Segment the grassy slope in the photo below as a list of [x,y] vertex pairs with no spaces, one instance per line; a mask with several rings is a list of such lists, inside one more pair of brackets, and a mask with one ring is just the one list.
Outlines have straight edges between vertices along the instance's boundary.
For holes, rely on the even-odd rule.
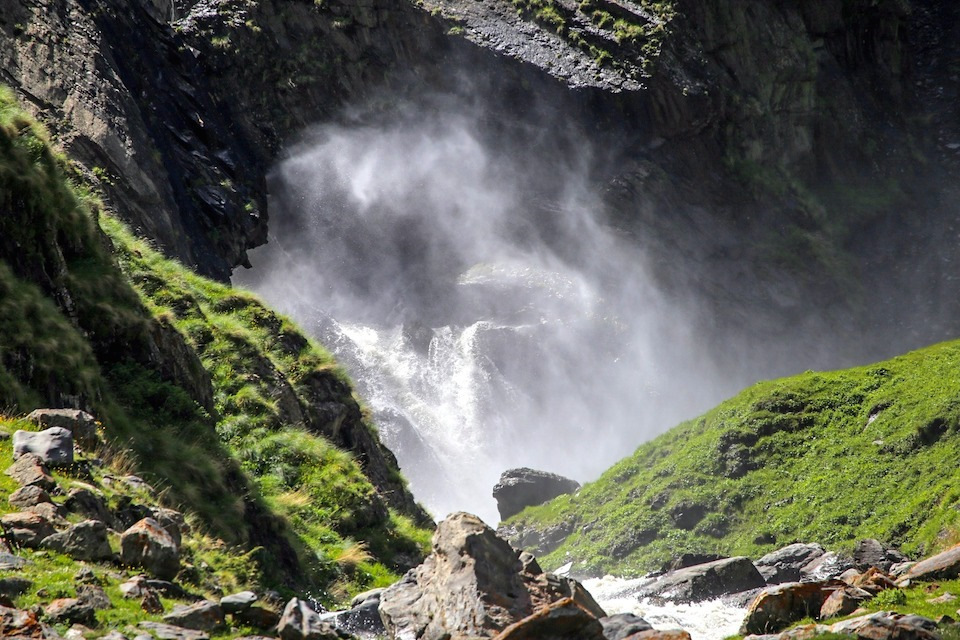
[[525,511],[507,523],[518,530],[541,530],[564,522],[573,523],[572,534],[541,562],[552,567],[573,559],[595,571],[635,573],[653,569],[674,555],[688,551],[757,556],[793,541],[816,541],[833,548],[850,548],[857,539],[874,537],[899,545],[910,554],[929,553],[955,541],[960,502],[956,462],[960,456],[960,341],[930,347],[876,365],[827,373],[809,373],[753,386],[694,421],[686,422],[643,446],[577,493]]
[[[182,266],[165,260],[102,213],[102,204],[75,177],[67,159],[53,150],[44,131],[18,108],[12,95],[0,86],[0,413],[16,415],[40,406],[78,404],[92,410],[104,424],[106,435],[118,457],[163,490],[165,503],[193,514],[202,529],[240,552],[264,546],[256,555],[265,586],[305,588],[329,604],[354,591],[393,581],[402,565],[423,553],[429,533],[385,507],[353,458],[314,433],[278,421],[257,383],[265,362],[295,387],[298,376],[335,374],[329,355],[251,297],[197,277]],[[172,379],[154,352],[159,334],[180,343],[178,328],[197,349],[213,383],[214,412],[198,405],[196,389]],[[100,219],[139,287],[135,289],[119,266],[95,220]],[[168,307],[188,299],[197,303],[200,313],[178,316]]]

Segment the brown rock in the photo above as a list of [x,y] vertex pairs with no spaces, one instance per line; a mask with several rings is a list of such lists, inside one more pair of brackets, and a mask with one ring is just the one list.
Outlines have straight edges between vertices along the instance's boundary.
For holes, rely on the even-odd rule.
[[28,485],[20,488],[15,491],[9,496],[8,501],[12,506],[23,509],[42,503],[50,503],[51,499],[48,493],[42,488],[36,485]]
[[495,636],[493,640],[604,640],[603,628],[597,617],[585,609],[572,598],[563,598],[512,624]]
[[179,550],[169,533],[155,520],[151,518],[144,518],[125,531],[121,538],[121,562],[126,565],[143,567],[158,577],[165,579],[171,579],[178,573],[180,564]]
[[22,610],[4,606],[0,606],[0,638],[11,638],[35,640],[53,640],[59,638],[58,634],[40,622],[35,612]]
[[95,610],[108,610],[114,607],[105,591],[100,585],[94,584],[84,584],[77,588],[77,599],[83,603],[88,605]]
[[848,587],[838,588],[831,593],[824,602],[820,610],[818,618],[823,619],[848,615],[859,609],[860,604],[871,598],[872,594],[862,589],[846,586]]
[[679,629],[665,630],[660,630],[653,629],[645,631],[639,632],[626,637],[624,640],[691,640],[691,636],[688,632]]
[[43,539],[56,533],[54,526],[48,519],[36,513],[29,511],[25,512],[11,513],[0,517],[0,525],[9,533],[15,543],[21,546],[31,548],[38,548]]
[[853,578],[850,582],[851,586],[857,587],[873,595],[887,589],[895,588],[896,585],[893,579],[875,567],[871,567],[863,573]]
[[854,635],[860,638],[872,640],[940,640],[940,635],[937,631],[936,623],[932,620],[916,615],[903,615],[892,612],[877,612],[868,615],[836,623],[827,627],[831,633]]
[[44,607],[44,618],[50,622],[61,623],[80,623],[90,626],[95,624],[95,611],[90,605],[86,604],[75,598],[64,598],[54,600]]
[[165,609],[159,596],[156,591],[148,588],[147,588],[142,591],[142,597],[140,603],[141,610],[151,614],[158,614],[163,613]]
[[817,616],[829,594],[821,583],[785,583],[764,590],[757,595],[748,607],[748,611],[740,631],[741,635],[771,633],[805,617]]
[[9,467],[5,470],[5,474],[11,477],[21,485],[26,486],[34,485],[48,491],[52,490],[57,486],[56,482],[50,474],[40,458],[33,454],[26,454],[21,456]]
[[204,631],[211,631],[222,628],[225,624],[223,611],[219,604],[212,601],[204,600],[191,605],[175,607],[172,612],[164,616],[163,622],[188,629]]
[[77,560],[96,561],[113,559],[114,555],[109,543],[106,526],[101,522],[94,520],[87,520],[70,526],[67,530],[48,537],[42,541],[42,546],[70,556]]
[[941,579],[952,579],[960,576],[960,544],[948,550],[919,562],[910,567],[906,572],[899,577],[903,580],[914,580],[927,581]]

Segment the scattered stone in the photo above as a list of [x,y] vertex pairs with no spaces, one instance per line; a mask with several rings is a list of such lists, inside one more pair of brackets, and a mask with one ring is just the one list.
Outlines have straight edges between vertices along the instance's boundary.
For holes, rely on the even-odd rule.
[[37,514],[51,522],[55,526],[67,526],[68,522],[61,516],[58,506],[53,503],[45,502],[31,506],[23,511]]
[[165,623],[189,629],[204,631],[212,631],[225,626],[224,613],[219,604],[208,600],[205,600],[188,606],[179,606],[162,618]]
[[36,513],[28,511],[6,514],[0,518],[0,526],[18,546],[30,548],[38,548],[42,540],[56,532],[52,523],[46,518]]
[[113,559],[114,555],[109,543],[106,525],[102,522],[94,520],[87,520],[71,526],[65,531],[51,535],[42,541],[43,547],[68,555],[77,560],[96,561]]
[[875,595],[884,590],[894,588],[896,585],[892,579],[877,568],[871,567],[866,572],[855,577],[848,583],[852,586],[865,590],[871,595]]
[[147,591],[151,590],[147,583],[146,576],[138,575],[119,585],[119,589],[124,598],[138,598],[144,595]]
[[960,544],[948,550],[919,562],[910,567],[906,572],[901,575],[901,579],[927,581],[942,579],[952,579],[960,576]]
[[94,609],[88,605],[75,598],[63,598],[54,600],[44,607],[43,611],[45,620],[55,623],[80,623],[89,626],[96,624],[95,613]]
[[6,577],[0,579],[0,595],[14,598],[26,592],[34,584],[30,580],[19,577]]
[[800,570],[800,580],[804,582],[823,582],[836,579],[846,571],[855,567],[852,559],[848,557],[840,555],[834,552],[826,552],[813,560]]
[[28,414],[27,419],[41,427],[57,427],[69,430],[77,443],[83,450],[94,450],[99,443],[96,419],[91,415],[81,410],[71,409],[38,409]]
[[116,527],[116,519],[108,507],[105,500],[94,492],[85,488],[73,488],[68,493],[67,499],[63,502],[63,507],[66,512],[79,514],[91,519],[100,521],[112,528]]
[[64,636],[65,640],[85,640],[86,637],[94,631],[90,628],[81,624],[73,624]]
[[[234,620],[240,623],[254,628],[267,630],[272,629],[277,626],[280,620],[280,613],[266,607],[258,606],[253,606],[234,615]],[[382,621],[380,624],[382,629]]]
[[871,598],[872,594],[862,589],[856,587],[846,586],[834,590],[825,600],[820,610],[818,618],[821,619],[850,615],[859,608],[861,604]]
[[452,636],[491,636],[553,602],[570,597],[598,619],[606,614],[576,580],[547,573],[536,575],[524,572],[519,553],[474,515],[460,512],[452,515],[439,524],[433,537],[432,552],[420,566],[408,572],[401,580],[382,592],[379,611],[389,636],[431,637]]
[[179,556],[179,550],[170,535],[160,525],[157,521],[151,518],[144,518],[125,531],[121,537],[121,562],[126,566],[141,566],[158,577],[166,579],[173,578],[179,570],[180,563]]
[[737,557],[723,559],[670,572],[660,577],[653,583],[644,586],[638,593],[638,597],[659,597],[680,602],[697,602],[718,597],[722,595],[746,591],[765,585],[765,580],[748,557]]
[[321,620],[320,616],[303,600],[293,598],[287,604],[281,616],[277,629],[279,635],[282,640],[341,640],[335,628],[331,623]]
[[571,598],[565,598],[554,602],[521,620],[512,624],[495,636],[493,640],[605,640],[604,630],[599,620]]
[[138,626],[149,631],[160,640],[209,640],[210,635],[203,631],[187,629],[164,623],[160,623],[151,621],[141,621]]
[[182,534],[189,529],[182,514],[178,511],[166,508],[155,508],[151,510],[152,517],[169,533],[175,544],[178,548],[182,543]]
[[154,489],[151,485],[138,476],[134,475],[128,475],[120,478],[120,480],[135,490],[142,491],[153,494]]
[[652,626],[642,618],[632,613],[621,613],[601,618],[600,620],[603,630],[603,634],[606,640],[624,640],[629,636],[638,633],[651,630]]
[[102,581],[97,576],[93,570],[88,567],[82,567],[74,577],[74,581],[80,584],[86,584],[103,585]]
[[0,552],[0,570],[18,570],[31,563],[29,560],[6,552]]
[[825,553],[825,549],[819,544],[795,543],[765,555],[755,562],[756,567],[768,584],[776,584],[799,581],[801,569]]
[[69,430],[59,427],[52,427],[39,432],[34,432],[19,430],[13,434],[14,460],[26,454],[33,454],[37,456],[46,464],[52,467],[69,465],[73,463],[73,436]]
[[945,592],[945,593],[938,597],[932,598],[927,600],[927,602],[935,604],[943,604],[951,602],[956,600],[958,597],[949,592]]
[[195,602],[203,600],[204,598],[189,592],[179,585],[169,581],[165,580],[146,578],[146,586],[167,597],[175,599],[188,600]]
[[651,630],[640,632],[628,637],[626,640],[691,640],[690,634],[682,629],[661,630],[651,629]]
[[128,638],[120,632],[116,630],[112,630],[105,635],[99,640],[128,640]]
[[858,542],[853,553],[853,560],[856,567],[859,571],[864,572],[872,566],[884,572],[889,572],[893,565],[909,561],[907,557],[894,548],[886,546],[876,539],[866,539]]
[[892,612],[879,612],[829,625],[829,630],[833,633],[854,635],[860,638],[867,638],[871,640],[940,640],[936,624],[933,620],[917,615],[903,615]]
[[48,493],[41,487],[34,485],[28,485],[20,488],[9,495],[8,501],[12,506],[23,509],[42,503],[48,503],[52,502]]
[[220,601],[220,606],[225,614],[234,614],[239,613],[248,609],[257,601],[258,597],[253,591],[244,591],[223,597]]
[[143,593],[140,603],[141,610],[151,614],[157,614],[164,613],[165,609],[157,592],[154,590],[147,588]]
[[39,621],[39,615],[34,611],[26,611],[0,605],[0,638],[43,640],[54,640],[60,638],[57,633]]
[[782,584],[767,588],[758,594],[750,605],[740,631],[740,635],[771,633],[806,617],[814,617],[818,615],[828,595],[820,583],[799,583],[795,582]]
[[9,467],[5,470],[5,474],[11,477],[22,486],[28,486],[33,485],[38,486],[45,490],[50,491],[57,486],[56,482],[48,472],[46,467],[38,456],[31,454],[27,454],[20,457]]
[[496,499],[501,520],[505,520],[521,511],[526,507],[542,504],[560,495],[568,494],[579,490],[580,486],[578,482],[555,474],[528,468],[518,468],[505,471],[493,489],[493,497]]
[[77,588],[77,599],[83,603],[88,605],[95,610],[108,610],[113,608],[113,605],[105,591],[101,586],[94,584],[84,584]]
[[956,620],[950,616],[945,614],[938,617],[936,621],[938,627],[946,625],[952,625],[956,624]]

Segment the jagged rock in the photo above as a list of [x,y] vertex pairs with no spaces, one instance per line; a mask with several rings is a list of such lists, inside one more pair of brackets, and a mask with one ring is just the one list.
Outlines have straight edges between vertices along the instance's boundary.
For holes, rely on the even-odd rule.
[[813,617],[818,615],[829,593],[825,591],[823,584],[809,582],[805,583],[785,583],[765,589],[756,596],[750,605],[740,630],[741,635],[770,633],[778,630],[791,623],[806,617]]
[[145,576],[138,575],[120,584],[119,589],[123,597],[128,598],[137,598],[143,596],[149,589]]
[[141,610],[151,614],[159,614],[164,612],[165,610],[164,606],[158,594],[155,590],[147,588],[142,593],[142,597],[140,603]]
[[853,552],[853,559],[855,566],[859,571],[864,572],[870,567],[874,567],[884,572],[889,572],[893,565],[909,561],[907,557],[896,549],[886,546],[876,539],[866,539],[858,542]]
[[15,543],[21,546],[31,548],[38,548],[42,540],[56,532],[54,526],[48,519],[37,513],[27,511],[7,514],[0,518],[0,525],[10,536]]
[[936,624],[933,620],[917,615],[903,615],[893,612],[878,612],[868,615],[836,623],[827,627],[831,633],[855,635],[859,638],[874,640],[940,640]]
[[117,523],[116,519],[103,498],[90,489],[82,488],[73,488],[68,493],[67,498],[62,505],[65,511],[82,515],[94,520],[98,520],[105,523],[108,527],[115,528]]
[[658,578],[654,583],[645,586],[637,593],[641,597],[656,596],[680,602],[696,602],[724,595],[746,591],[766,585],[764,579],[748,557],[737,557],[719,560],[670,572]]
[[149,631],[160,640],[209,640],[209,634],[203,631],[187,629],[164,623],[160,623],[151,621],[141,621],[138,626]]
[[39,621],[37,613],[33,611],[26,611],[0,605],[0,638],[39,640],[56,640],[60,637],[55,631]]
[[124,528],[128,528],[146,518],[153,518],[153,511],[144,505],[135,502],[128,496],[122,496],[113,512],[118,523]]
[[829,580],[837,579],[847,570],[855,567],[852,559],[833,552],[826,552],[811,561],[800,570],[800,580],[807,582],[821,582]]
[[932,580],[957,578],[960,574],[960,544],[941,553],[925,559],[915,564],[899,577],[903,580]]
[[596,617],[571,598],[565,598],[552,603],[521,620],[512,624],[495,636],[495,640],[604,640],[603,626]]
[[894,588],[896,585],[892,578],[888,576],[876,568],[870,567],[865,573],[855,576],[848,582],[851,586],[859,588],[867,592],[873,596],[884,590]]
[[112,559],[114,555],[109,543],[106,525],[102,522],[94,520],[87,520],[71,526],[65,531],[51,535],[42,541],[41,546],[70,556],[78,560],[98,561]]
[[93,416],[83,411],[74,409],[38,409],[28,414],[27,419],[42,427],[54,427],[66,429],[71,432],[74,439],[83,450],[93,450],[99,442],[97,435],[97,423]]
[[215,602],[205,600],[188,606],[178,606],[170,613],[163,617],[164,622],[172,625],[194,630],[211,631],[221,628],[225,625],[224,613],[219,604]]
[[0,578],[0,595],[8,596],[12,598],[20,595],[26,592],[33,584],[30,580],[23,578],[22,577],[8,577]]
[[340,636],[333,624],[322,620],[319,615],[303,600],[293,598],[287,604],[281,616],[277,629],[279,635],[282,640],[339,640]]
[[69,430],[58,427],[52,427],[39,432],[16,431],[13,436],[14,460],[26,454],[33,454],[37,456],[46,464],[52,467],[57,466],[65,466],[73,463],[73,436]]
[[352,599],[349,609],[321,615],[321,619],[333,623],[336,627],[352,633],[362,633],[382,636],[386,634],[386,630],[380,617],[379,612],[380,596],[384,589],[380,588],[361,593]]
[[521,511],[526,507],[542,504],[560,495],[572,493],[581,488],[578,482],[555,474],[523,467],[504,471],[493,490],[493,497],[496,499],[501,520],[505,520]]
[[34,513],[48,520],[56,527],[68,526],[68,521],[61,516],[59,507],[55,503],[43,502],[24,509],[24,512]]
[[92,607],[75,598],[63,598],[54,600],[44,607],[44,619],[56,623],[80,623],[90,626],[96,624],[95,612]]
[[239,613],[248,609],[257,601],[258,597],[253,591],[244,591],[223,597],[220,601],[220,606],[225,614],[234,614]]
[[800,571],[811,562],[825,553],[825,549],[819,544],[794,543],[765,555],[755,562],[755,565],[768,584],[778,584],[788,582],[795,582],[800,580]]
[[629,636],[638,633],[651,630],[652,626],[644,619],[632,613],[619,613],[599,619],[603,629],[603,634],[606,640],[624,640]]
[[120,558],[122,563],[128,566],[141,566],[158,577],[166,579],[173,578],[179,570],[180,562],[178,548],[169,534],[157,521],[151,518],[144,518],[125,531],[121,537],[121,551]]
[[825,600],[819,612],[818,619],[827,619],[833,617],[843,616],[851,614],[859,608],[861,604],[870,599],[873,596],[868,592],[855,587],[848,586],[835,589]]
[[434,640],[448,636],[491,636],[553,602],[569,596],[598,619],[606,614],[575,580],[548,574],[535,575],[524,572],[519,553],[474,515],[457,512],[439,524],[433,537],[432,552],[420,566],[408,572],[401,580],[381,593],[380,614],[389,636],[409,635],[426,640]]
[[48,491],[53,490],[57,485],[53,477],[49,475],[46,467],[40,457],[33,454],[27,454],[21,456],[9,467],[5,470],[5,474],[11,477],[21,485],[25,486],[36,485]]
[[684,553],[669,562],[664,564],[661,569],[664,573],[698,565],[704,564],[724,559],[726,557],[716,554]]
[[258,606],[253,606],[234,615],[234,620],[240,623],[254,628],[267,630],[276,627],[280,620],[280,613],[266,607]]
[[100,638],[100,640],[130,640],[120,632],[116,630],[112,630]]
[[178,548],[182,543],[182,534],[189,531],[188,526],[182,513],[173,509],[165,508],[155,508],[151,510],[152,516],[170,535]]
[[79,584],[87,584],[102,585],[103,582],[90,567],[83,567],[74,575],[74,581]]
[[8,501],[12,506],[23,509],[42,503],[50,503],[51,499],[48,493],[42,488],[36,485],[28,485],[20,488],[9,495]]
[[101,586],[94,584],[84,584],[77,588],[77,599],[83,603],[88,605],[95,610],[107,610],[113,608],[113,605],[105,591]]

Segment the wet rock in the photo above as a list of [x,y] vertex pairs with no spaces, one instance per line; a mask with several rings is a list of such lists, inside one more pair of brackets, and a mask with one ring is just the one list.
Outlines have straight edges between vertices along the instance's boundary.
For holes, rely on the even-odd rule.
[[214,602],[205,600],[188,606],[179,606],[162,618],[165,623],[193,630],[208,631],[219,629],[225,626],[224,613],[219,604]]
[[244,591],[223,597],[220,601],[220,606],[225,614],[234,614],[239,613],[248,609],[257,601],[258,597],[253,591]]
[[861,604],[870,599],[873,595],[859,588],[847,586],[847,587],[838,588],[829,595],[824,602],[817,617],[820,619],[828,619],[834,617],[845,616],[851,614],[859,608]]
[[94,625],[96,622],[94,609],[90,605],[86,604],[75,598],[61,598],[53,601],[44,607],[44,620],[55,623],[78,623],[90,626]]
[[853,559],[855,567],[862,572],[866,571],[869,567],[874,567],[886,573],[890,571],[893,565],[909,561],[907,557],[896,549],[885,545],[875,539],[866,539],[858,542],[853,553]]
[[113,605],[105,591],[101,586],[93,584],[85,584],[77,588],[77,599],[95,610],[107,610],[113,608]]
[[38,486],[48,491],[53,490],[57,485],[53,477],[49,475],[46,467],[40,457],[33,454],[27,454],[21,456],[9,467],[5,470],[5,474],[11,477],[22,486],[28,486],[33,485]]
[[46,518],[36,513],[28,511],[6,514],[0,518],[0,524],[12,540],[18,545],[29,548],[38,548],[42,540],[56,532],[52,523]]
[[82,449],[92,451],[99,443],[96,420],[92,415],[83,411],[74,409],[37,409],[26,416],[28,420],[42,427],[53,427],[66,429],[71,432],[73,438]]
[[828,595],[821,583],[806,583],[786,583],[767,588],[758,594],[750,605],[740,630],[741,635],[771,633],[806,617],[817,617]]
[[641,597],[660,597],[681,602],[696,602],[713,598],[723,595],[741,592],[764,586],[765,581],[748,557],[737,557],[719,560],[670,572],[658,578],[654,583],[645,586],[637,593]]
[[287,604],[281,616],[277,629],[279,635],[282,640],[339,640],[340,636],[333,624],[322,620],[319,615],[303,600],[293,598]]
[[548,574],[533,575],[526,573],[516,551],[474,515],[458,512],[440,523],[433,537],[432,552],[420,566],[410,571],[397,583],[386,589],[381,595],[380,614],[389,636],[409,635],[430,640],[451,636],[491,636],[553,602],[572,597],[580,606],[599,618],[606,614],[575,580]]
[[322,615],[321,618],[333,623],[339,628],[355,634],[362,633],[382,636],[386,634],[386,630],[380,617],[379,612],[380,599],[383,589],[375,589],[359,594],[353,598],[349,609]]
[[58,427],[54,427],[38,432],[16,431],[13,436],[14,460],[26,454],[33,454],[39,457],[42,462],[51,467],[69,465],[73,463],[73,436],[69,430]]
[[621,613],[601,618],[600,620],[603,630],[603,634],[606,640],[623,640],[629,636],[638,633],[651,630],[652,626],[642,618],[632,613]]
[[55,640],[60,637],[55,631],[39,621],[37,613],[33,611],[26,611],[0,605],[0,638],[8,638],[38,640]]
[[495,636],[495,640],[604,640],[603,626],[596,617],[571,598],[565,598],[552,603],[521,620],[511,625]]
[[115,528],[117,524],[116,519],[108,507],[103,497],[86,488],[73,488],[68,493],[67,498],[62,505],[65,511],[85,516],[90,519],[101,521],[111,528]]
[[900,576],[900,579],[925,581],[943,579],[952,579],[960,576],[960,544],[948,550],[916,563]]
[[51,499],[48,493],[42,488],[36,485],[28,485],[20,488],[9,495],[8,501],[12,506],[23,509],[42,503],[50,503]]
[[151,632],[154,636],[160,640],[209,640],[210,636],[208,632],[188,629],[169,624],[150,621],[141,621],[138,626]]
[[691,640],[690,634],[681,629],[660,630],[652,629],[647,631],[639,632],[628,637],[624,640]]
[[765,555],[755,562],[756,567],[768,584],[778,584],[788,582],[795,582],[800,580],[800,571],[811,562],[825,553],[825,549],[819,544],[794,543]]
[[493,497],[496,499],[501,520],[505,520],[521,511],[526,507],[542,504],[560,495],[572,493],[580,489],[580,484],[575,481],[555,474],[528,468],[518,468],[505,471],[493,489]]
[[159,578],[168,579],[173,578],[179,570],[180,563],[179,556],[179,550],[169,533],[155,520],[151,518],[144,518],[125,531],[121,537],[121,549],[120,558],[122,563],[128,566],[140,566]]
[[65,531],[51,535],[43,540],[41,546],[70,556],[77,560],[96,561],[112,559],[114,555],[109,543],[106,525],[102,522],[94,520],[87,520],[71,526]]
[[813,560],[802,568],[800,572],[800,580],[807,582],[821,582],[836,579],[846,571],[854,567],[853,559],[833,552],[827,552]]

